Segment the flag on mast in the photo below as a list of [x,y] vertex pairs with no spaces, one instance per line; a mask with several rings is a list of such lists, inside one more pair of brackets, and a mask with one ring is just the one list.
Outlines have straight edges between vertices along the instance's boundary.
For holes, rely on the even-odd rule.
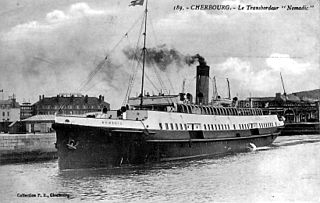
[[144,0],[135,0],[131,1],[131,2],[129,6],[134,6],[138,5],[143,6]]

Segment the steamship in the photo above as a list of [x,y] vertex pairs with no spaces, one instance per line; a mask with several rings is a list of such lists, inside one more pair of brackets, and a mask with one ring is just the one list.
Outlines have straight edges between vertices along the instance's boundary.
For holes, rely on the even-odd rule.
[[[56,115],[54,127],[57,138],[56,146],[58,151],[58,163],[60,169],[94,168],[111,167],[176,160],[219,155],[246,151],[253,146],[259,147],[270,145],[280,133],[283,123],[276,115],[263,115],[262,109],[252,108],[239,108],[235,105],[227,107],[213,105],[209,100],[209,67],[202,57],[198,57],[199,64],[196,71],[196,89],[195,102],[190,94],[164,95],[144,95],[143,80],[140,96],[128,98],[128,105],[122,107],[118,110],[108,110],[104,109],[100,112],[84,116],[66,115]],[[144,74],[146,42],[146,25],[144,35],[143,62],[142,74]],[[147,15],[147,4],[145,10],[145,20]]]

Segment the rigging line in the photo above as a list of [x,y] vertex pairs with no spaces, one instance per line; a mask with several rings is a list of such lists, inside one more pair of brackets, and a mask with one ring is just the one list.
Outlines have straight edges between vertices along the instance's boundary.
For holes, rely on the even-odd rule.
[[[162,86],[161,88],[165,91],[163,92],[167,91],[167,90],[163,82],[159,73],[158,71],[157,73],[157,69],[154,64],[153,62],[152,65],[152,66],[156,75],[157,79],[159,80],[160,86]],[[165,98],[168,102],[169,104],[170,102],[173,103],[172,99],[170,98]],[[159,89],[158,92],[160,92]],[[168,92],[167,93],[168,95]]]
[[[165,90],[163,91],[167,91],[164,84],[163,85],[163,81],[161,79],[160,75],[157,71],[157,69],[154,64],[155,63],[151,63],[154,70],[156,74],[157,79],[158,78],[160,85]],[[174,103],[171,97],[167,97],[165,98],[168,102],[168,103],[172,102],[170,103]],[[157,88],[155,88],[159,91],[157,92],[160,92]],[[167,93],[168,95],[168,92]]]
[[[158,90],[157,86],[154,84],[146,72],[145,75],[145,76],[147,79],[156,90]],[[139,65],[141,64],[139,61]],[[142,68],[140,66],[138,67]]]
[[[141,35],[143,27],[143,21],[141,21],[141,24],[139,32],[138,31],[139,35],[137,36],[139,36],[135,47],[134,48],[134,60],[130,60],[132,61],[130,67],[132,67],[133,71],[132,75],[130,77],[129,81],[128,86],[124,100],[122,104],[125,105],[125,103],[127,103],[129,97],[130,97],[132,89],[136,76],[136,75],[138,71],[138,66],[140,65],[140,61],[142,56],[142,52],[140,53],[140,57],[139,61],[138,58],[136,50],[138,50],[139,45],[141,37]],[[138,61],[137,62],[135,67],[133,67],[134,63],[134,61]],[[128,39],[129,41],[129,36]]]
[[[125,103],[128,103],[128,100],[130,96],[132,89],[135,79],[136,75],[138,71],[138,66],[139,68],[141,58],[142,56],[142,51],[140,55],[140,60],[137,61],[136,65],[133,69],[133,73],[130,77],[128,86],[124,100],[122,104],[125,105]],[[132,59],[132,63],[134,62]]]
[[[151,63],[152,66],[156,74],[157,79],[158,78],[160,85],[160,87],[161,85],[163,90],[164,88],[164,91],[167,91],[165,85],[164,85],[162,80],[161,79],[160,75],[157,71],[157,69],[154,64],[155,63]],[[169,97],[168,99],[167,97],[165,98],[168,102],[169,104],[170,102],[173,103],[173,100]],[[160,90],[157,88],[155,88],[159,93],[161,90],[160,88]],[[168,95],[168,92],[167,93]]]
[[131,92],[132,87],[135,79],[134,80],[137,71],[137,67],[133,67],[133,62],[134,64],[133,60],[131,63],[132,65],[131,65],[133,68],[132,67],[133,71],[133,75],[132,73],[129,77],[128,85],[124,99],[122,103],[122,106],[124,106],[127,102],[129,96]]
[[[156,90],[159,91],[157,87],[152,81],[148,75],[149,74],[145,73],[145,76],[147,79]],[[140,67],[141,68],[140,64],[141,66],[141,64],[140,60],[141,62],[141,57],[139,61],[138,59],[138,63],[136,67]],[[132,88],[131,89],[129,93],[130,96],[132,89]],[[141,55],[142,57],[142,53],[141,51]],[[135,78],[134,76],[133,80]],[[137,71],[136,72],[137,74]]]
[[[151,24],[151,28],[152,30],[155,42],[155,45],[159,44],[156,42],[158,42],[155,31],[155,30],[153,26],[152,19],[150,16],[149,24]],[[171,87],[171,89],[175,91],[174,89],[171,81],[166,72],[165,74],[168,80]]]
[[211,79],[213,89],[213,93],[212,97],[215,99],[217,99],[218,94],[219,96],[218,90],[216,84],[215,75],[214,78],[209,77],[210,81]]
[[186,91],[188,89],[190,89],[191,84],[196,78],[196,76],[195,76],[192,78],[187,80],[186,84],[185,85],[186,89],[185,87]]
[[169,76],[168,77],[168,73],[166,71],[165,74],[168,80],[172,90],[175,91],[175,90]]
[[[159,82],[162,89],[166,90],[166,86],[164,84],[163,80],[161,78],[160,74],[157,70],[157,66],[156,68],[154,63],[151,63],[151,65],[153,68],[157,78]],[[146,49],[147,53],[147,57],[149,53]]]
[[103,82],[101,81],[96,81],[87,86],[83,89],[83,92],[88,92],[99,84],[103,84]]
[[[96,74],[97,73],[101,70],[106,62],[107,58],[107,56],[103,61],[99,63],[95,69],[90,73],[87,80],[86,80],[79,86],[77,91],[79,91],[83,90],[84,87],[88,85]],[[129,29],[121,38],[117,43],[111,50],[110,53],[114,53],[113,52],[119,45],[122,41],[134,27],[139,20],[143,14],[141,14],[136,20],[132,26]],[[67,104],[62,104],[64,105],[60,105],[60,107],[58,111],[59,111]],[[97,84],[93,85],[94,86]]]
[[155,45],[159,44],[157,43],[158,41],[155,30],[153,25],[153,21],[151,17],[151,14],[149,18],[150,19],[149,24],[151,24],[151,28],[153,33],[153,37],[155,42]]
[[[161,78],[161,77],[160,73],[159,73],[157,68],[152,63],[153,68],[159,82],[162,89],[164,89],[165,92],[166,90],[168,95],[169,93],[165,85],[165,84]],[[152,33],[153,31],[153,36],[155,43],[156,46],[158,43],[157,35],[156,34],[153,24],[153,20],[151,16],[149,17],[150,21],[149,19],[149,24],[151,25]],[[168,102],[174,103],[173,102],[173,101],[171,97],[167,98],[166,98]],[[169,77],[168,80],[169,80],[169,84],[170,84],[172,89],[175,91],[174,89],[171,81]]]
[[[157,68],[154,63],[150,63],[152,66],[158,80],[162,89],[163,89],[165,93],[166,91],[168,95],[169,93],[162,79],[161,80],[161,76],[157,69]],[[158,41],[155,30],[153,25],[151,16],[149,16],[149,24],[151,24],[151,28],[153,33],[153,37],[155,42],[155,47],[158,43]],[[171,97],[165,99],[168,100],[166,101],[173,103],[173,101]],[[169,79],[167,75],[167,77],[168,79],[172,89],[174,90],[173,86],[170,80],[170,77]],[[146,49],[146,53],[148,54],[148,52]],[[159,89],[158,91],[160,92]]]
[[[91,72],[88,78],[79,88],[79,90],[82,90],[87,84],[88,86],[88,82],[89,84],[93,78],[104,66],[107,61],[107,55],[106,58],[98,64],[94,70],[92,71]],[[113,48],[110,52],[112,53],[118,46],[127,35],[127,32],[126,34],[122,36],[122,37],[119,41]]]
[[[166,90],[168,95],[168,92],[166,86],[164,84],[163,79],[162,81],[161,76],[157,70],[158,69],[154,66],[153,62],[152,64],[153,68],[161,87],[165,92]],[[156,42],[158,42],[155,30],[153,25],[152,18],[150,15],[149,20],[150,18],[149,23],[150,25],[151,23],[151,28],[153,33],[153,37],[155,41],[155,45],[156,47],[158,43]],[[148,55],[148,52],[147,53]]]
[[167,89],[162,79],[161,80],[161,76],[157,69],[157,66],[156,68],[153,62],[152,65],[152,66],[158,80],[160,84],[162,90],[163,89],[165,91],[167,91]]
[[[98,72],[103,68],[104,64],[108,58],[107,59],[108,55],[107,55],[105,59],[102,61],[101,66],[99,63],[98,66],[90,73],[89,78],[88,80],[84,81],[84,83],[82,83],[78,89],[79,89],[79,91],[83,89],[85,85],[86,86],[90,81],[91,83],[91,81],[96,74]],[[113,53],[113,52],[119,45],[122,41],[134,27],[140,19],[141,18],[141,14],[134,23],[129,29],[121,38],[114,47],[110,50],[110,54],[109,55]]]
[[85,87],[86,86],[90,83],[98,71],[101,70],[104,65],[105,61],[105,59],[103,62],[102,60],[90,74],[87,80],[83,83],[81,85],[78,89],[80,91],[82,91]]
[[145,74],[146,77],[153,87],[158,91],[159,91],[157,87],[152,81],[149,77],[148,74]]
[[[143,28],[143,18],[139,20],[141,20],[141,24],[138,34],[139,32],[138,37],[139,35],[136,46],[137,48],[139,43],[140,42],[142,30]],[[129,37],[128,33],[130,32],[129,30],[126,34],[127,38],[129,42],[130,45],[131,43],[129,39]]]

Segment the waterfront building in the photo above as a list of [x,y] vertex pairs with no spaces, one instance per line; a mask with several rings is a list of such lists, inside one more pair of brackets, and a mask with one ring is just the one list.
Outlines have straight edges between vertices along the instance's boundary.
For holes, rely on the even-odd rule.
[[25,124],[27,134],[28,133],[49,133],[53,132],[52,125],[54,122],[55,116],[53,115],[37,115],[33,116],[23,120],[22,122],[26,123]]
[[265,114],[276,114],[285,117],[285,122],[288,123],[312,122],[319,122],[319,101],[315,99],[306,98],[304,97],[300,97],[294,94],[284,95],[285,94],[276,93],[275,97],[250,97],[245,100],[239,101],[239,107],[246,107],[261,108]]
[[20,118],[21,120],[31,117],[33,114],[33,109],[31,103],[27,102],[23,102],[20,106]]
[[53,115],[57,112],[70,115],[73,114],[83,114],[91,112],[97,112],[104,108],[110,109],[110,104],[104,101],[104,96],[100,95],[97,99],[97,97],[90,97],[87,95],[69,93],[65,94],[60,94],[54,97],[47,97],[39,95],[39,101],[33,104],[33,115]]
[[13,95],[12,97],[8,97],[10,98],[6,100],[0,100],[0,132],[8,132],[9,128],[9,125],[14,122],[20,120],[20,108],[19,104],[14,97]]

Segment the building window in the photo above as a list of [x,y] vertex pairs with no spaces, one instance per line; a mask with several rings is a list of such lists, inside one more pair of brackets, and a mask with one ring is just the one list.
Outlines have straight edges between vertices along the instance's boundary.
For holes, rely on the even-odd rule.
[[174,129],[173,123],[170,123],[171,129],[171,130],[175,130]]
[[9,113],[8,111],[7,114],[8,118],[10,114]]
[[3,112],[3,118],[5,116],[5,112]]
[[170,129],[169,128],[168,123],[165,123],[166,130]]
[[159,126],[162,131],[162,123],[159,123]]

